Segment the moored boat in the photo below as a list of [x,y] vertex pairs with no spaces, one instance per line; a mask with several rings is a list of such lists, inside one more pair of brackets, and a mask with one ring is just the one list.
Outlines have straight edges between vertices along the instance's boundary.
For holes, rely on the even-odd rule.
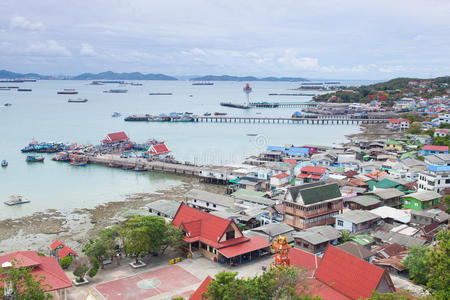
[[4,167],[8,166],[8,162],[6,160],[2,160],[1,162],[1,166]]
[[125,165],[121,166],[122,169],[127,170],[131,170],[135,168],[134,166],[130,165]]
[[10,200],[3,202],[7,205],[14,206],[12,205],[17,205],[21,204],[28,203],[31,201],[26,199],[19,195],[11,195],[10,198]]
[[26,162],[44,162],[45,157],[38,155],[28,155],[26,159]]
[[204,116],[211,116],[211,113],[207,112],[202,115]]
[[88,162],[87,160],[72,160],[70,163],[71,165],[76,166],[86,166]]
[[214,115],[217,116],[226,116],[227,114],[228,113],[215,112]]
[[102,91],[105,93],[126,93],[129,91],[125,89],[111,89],[107,91]]
[[84,98],[79,98],[75,99],[69,99],[68,102],[71,103],[83,103],[88,102],[88,99]]

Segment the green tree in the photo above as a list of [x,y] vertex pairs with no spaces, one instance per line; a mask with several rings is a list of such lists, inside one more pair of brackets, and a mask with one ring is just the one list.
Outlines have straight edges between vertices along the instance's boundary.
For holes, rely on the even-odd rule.
[[40,300],[53,298],[52,296],[44,291],[52,287],[48,284],[44,284],[45,277],[30,274],[32,268],[21,267],[16,260],[11,261],[12,266],[4,268],[0,266],[0,296],[5,295],[5,286],[14,292],[14,299],[27,300]]
[[95,259],[99,262],[102,269],[104,268],[103,261],[107,258],[112,257],[115,252],[114,247],[115,246],[114,239],[110,236],[101,234],[99,238],[95,239],[96,240],[89,239],[83,249],[83,253],[85,253],[91,260]]
[[352,240],[352,233],[350,231],[346,230],[339,230],[339,231],[341,235],[340,239],[339,237],[340,244],[342,244],[344,243]]
[[426,251],[427,253],[427,248],[422,246],[415,246],[411,247],[407,257],[404,261],[404,265],[408,270],[410,279],[417,284],[426,284],[428,279],[427,278],[428,273],[424,262]]
[[444,205],[446,208],[446,212],[449,213],[450,213],[450,195],[446,195],[444,196],[442,201]]
[[412,297],[411,294],[406,291],[403,291],[391,293],[381,293],[377,291],[374,291],[371,297],[366,300],[410,300],[414,299],[421,300],[432,300],[433,298],[429,296],[416,297]]
[[122,237],[124,242],[123,246],[128,256],[129,255],[135,256],[136,264],[139,264],[139,257],[144,254],[148,252],[151,244],[151,239],[150,234],[148,228],[143,226],[139,227],[133,227],[125,226],[120,229],[119,233]]
[[422,130],[422,127],[420,123],[412,123],[408,129],[407,132],[411,134],[420,134]]
[[88,265],[86,264],[86,260],[81,258],[77,260],[76,266],[73,272],[73,275],[76,276],[76,282],[82,282],[85,280],[85,276],[89,269]]
[[264,300],[270,299],[293,300],[303,300],[320,299],[320,297],[313,297],[309,295],[305,282],[304,271],[296,267],[289,267],[285,268],[273,268],[261,275],[246,279],[237,278],[237,273],[229,272],[221,272],[216,275],[214,280],[210,282],[206,296],[207,300]]
[[450,234],[448,230],[444,229],[437,234],[438,245],[431,247],[427,252],[425,259],[425,270],[428,274],[428,281],[426,285],[426,288],[435,299],[445,300],[450,299]]
[[165,251],[168,247],[177,248],[181,248],[183,244],[183,239],[184,235],[183,231],[176,227],[171,224],[167,224],[167,229],[165,233],[161,248],[161,255],[163,255]]

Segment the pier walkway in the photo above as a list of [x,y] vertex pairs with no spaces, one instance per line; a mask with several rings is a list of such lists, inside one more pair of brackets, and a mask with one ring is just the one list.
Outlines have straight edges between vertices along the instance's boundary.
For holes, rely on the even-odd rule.
[[122,158],[118,155],[105,154],[107,155],[95,156],[87,156],[89,163],[102,164],[107,165],[111,163],[115,164],[137,166],[142,166],[148,171],[155,171],[166,172],[176,174],[182,174],[186,175],[199,176],[201,170],[199,166],[187,165],[179,163],[168,162],[158,161],[149,161],[143,158]]
[[314,102],[251,102],[250,101],[249,106],[255,108],[310,108],[315,107],[320,103]]
[[353,118],[346,116],[336,116],[320,115],[322,116],[312,117],[284,118],[274,117],[238,117],[216,116],[193,116],[194,122],[204,122],[227,123],[270,123],[293,124],[321,124],[325,125],[330,124],[339,125],[362,124],[369,124],[388,123],[389,119],[373,118]]

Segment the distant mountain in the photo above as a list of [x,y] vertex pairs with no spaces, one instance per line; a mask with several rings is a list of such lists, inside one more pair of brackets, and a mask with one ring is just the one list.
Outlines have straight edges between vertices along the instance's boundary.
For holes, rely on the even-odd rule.
[[169,76],[162,74],[143,74],[139,72],[127,73],[117,73],[110,71],[99,73],[98,74],[88,73],[84,73],[80,75],[72,77],[72,79],[77,80],[104,80],[102,79],[111,80],[177,80],[177,78]]
[[271,77],[259,78],[251,76],[242,77],[225,75],[219,76],[212,75],[208,75],[206,76],[198,77],[190,79],[193,81],[285,81],[290,82],[307,81],[309,80],[304,78],[290,77]]
[[32,79],[46,79],[50,78],[50,76],[42,75],[35,73],[27,73],[25,74],[17,73],[5,70],[0,70],[0,78],[3,79],[25,79],[23,78]]

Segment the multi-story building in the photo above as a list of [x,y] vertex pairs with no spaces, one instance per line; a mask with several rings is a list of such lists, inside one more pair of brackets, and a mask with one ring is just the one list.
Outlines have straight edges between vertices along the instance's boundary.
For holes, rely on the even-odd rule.
[[285,198],[283,201],[283,211],[284,223],[285,223],[297,229],[304,229],[316,226],[334,224],[335,219],[333,217],[343,210],[343,198],[337,184],[333,183],[318,182],[308,184],[300,185],[288,188]]
[[394,130],[405,130],[409,128],[410,122],[409,120],[405,119],[389,119],[389,121],[388,128]]
[[418,180],[417,182],[419,191],[433,191],[439,193],[445,189],[450,187],[450,166],[428,166],[426,170],[422,172],[419,172],[418,176]]

